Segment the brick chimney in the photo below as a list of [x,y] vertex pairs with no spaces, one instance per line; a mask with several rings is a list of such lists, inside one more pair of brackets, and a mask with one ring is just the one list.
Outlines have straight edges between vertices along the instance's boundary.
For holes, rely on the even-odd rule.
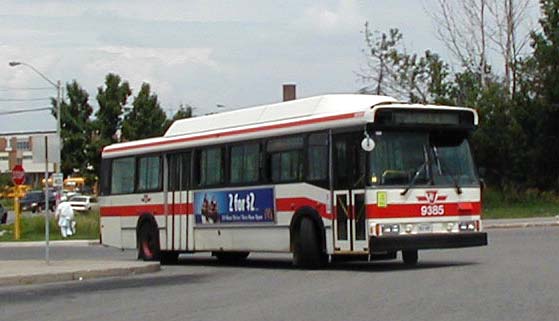
[[296,85],[294,84],[283,84],[283,99],[284,103],[286,101],[295,100],[296,98]]

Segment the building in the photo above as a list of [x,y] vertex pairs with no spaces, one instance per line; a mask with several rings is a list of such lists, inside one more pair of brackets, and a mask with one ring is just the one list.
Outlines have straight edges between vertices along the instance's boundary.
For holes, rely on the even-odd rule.
[[[33,162],[33,155],[34,151],[33,146],[33,136],[37,135],[44,136],[47,134],[53,134],[49,132],[50,133],[18,133],[0,134],[0,174],[11,173],[11,169],[17,164],[21,164],[26,172],[26,185],[37,186],[41,185],[41,181],[44,177],[45,169],[45,162]],[[49,175],[54,172],[54,162],[48,162],[48,169]]]

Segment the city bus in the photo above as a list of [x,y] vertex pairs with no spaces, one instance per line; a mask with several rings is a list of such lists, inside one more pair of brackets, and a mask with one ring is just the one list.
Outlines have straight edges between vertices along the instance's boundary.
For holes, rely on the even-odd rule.
[[487,234],[481,230],[481,188],[470,150],[469,137],[478,125],[478,115],[472,108],[410,104],[385,96],[344,94],[319,96],[248,108],[175,121],[162,137],[112,144],[102,150],[99,199],[102,243],[109,246],[137,249],[139,259],[175,262],[181,253],[208,252],[222,261],[240,261],[253,252],[291,253],[296,266],[311,268],[322,266],[331,260],[364,259],[396,259],[399,252],[405,264],[417,264],[419,250],[483,246],[487,244]]

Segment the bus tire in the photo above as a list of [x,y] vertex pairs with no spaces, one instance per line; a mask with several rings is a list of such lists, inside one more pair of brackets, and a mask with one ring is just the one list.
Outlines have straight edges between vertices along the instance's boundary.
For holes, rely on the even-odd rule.
[[320,267],[326,264],[327,260],[327,256],[322,252],[316,227],[311,219],[307,217],[303,217],[300,222],[296,237],[294,244],[293,255],[293,262],[295,266],[302,268],[307,268],[312,269]]
[[144,222],[140,227],[138,233],[138,257],[145,261],[159,261],[161,253],[159,244],[159,240],[157,228],[149,222]]
[[224,263],[238,263],[244,260],[248,257],[250,253],[248,252],[240,251],[242,252],[213,252],[212,254],[216,257],[219,262]]
[[413,266],[417,264],[418,260],[418,250],[406,250],[402,251],[402,257],[404,264],[408,265],[409,266]]
[[177,264],[178,262],[179,253],[175,251],[161,251],[160,254],[160,264],[164,265],[168,265]]

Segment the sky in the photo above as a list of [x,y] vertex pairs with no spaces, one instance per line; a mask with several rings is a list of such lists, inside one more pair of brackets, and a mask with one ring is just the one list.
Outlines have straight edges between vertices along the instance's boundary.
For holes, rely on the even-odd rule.
[[[70,82],[74,79],[88,91],[91,104],[97,109],[95,97],[107,73],[116,73],[129,82],[135,96],[143,82],[148,82],[160,101],[162,107],[170,117],[182,103],[193,106],[195,115],[282,101],[282,83],[296,83],[298,98],[331,93],[353,93],[365,86],[355,74],[365,65],[363,31],[366,20],[373,30],[387,31],[391,28],[399,28],[404,36],[404,43],[408,51],[422,52],[427,49],[440,53],[443,58],[447,55],[444,46],[435,36],[435,27],[428,13],[432,0],[336,0],[316,1],[304,0],[260,1],[256,0],[214,1],[195,0],[181,1],[123,0],[119,1],[97,0],[0,0],[0,133],[55,129],[55,121],[48,111],[3,116],[2,112],[32,108],[49,107],[50,101],[41,99],[56,96],[56,90],[26,66],[8,67],[8,61],[21,61],[33,66],[53,81]],[[18,99],[35,99],[31,101],[13,101]]]

